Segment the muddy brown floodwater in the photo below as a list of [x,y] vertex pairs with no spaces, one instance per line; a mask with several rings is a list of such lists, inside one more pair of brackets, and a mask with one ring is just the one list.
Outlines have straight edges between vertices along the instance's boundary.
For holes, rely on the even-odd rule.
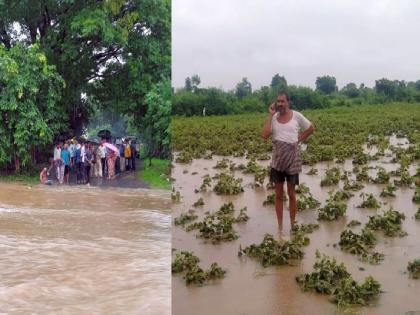
[[[268,194],[274,193],[264,188],[252,188],[253,175],[245,175],[237,170],[234,176],[243,178],[244,193],[234,196],[218,196],[210,189],[204,193],[194,193],[195,188],[199,189],[204,175],[208,174],[212,176],[221,171],[212,168],[221,157],[214,156],[212,160],[197,159],[188,165],[175,163],[172,176],[176,179],[174,186],[182,195],[181,202],[173,206],[173,218],[179,216],[182,211],[193,209],[192,204],[202,196],[206,205],[196,210],[200,220],[204,216],[204,212],[218,210],[223,203],[232,201],[236,209],[247,207],[250,219],[247,223],[236,224],[235,228],[240,236],[237,240],[214,245],[195,237],[196,231],[186,232],[179,226],[172,226],[173,249],[193,251],[200,259],[200,266],[207,269],[213,261],[228,269],[226,277],[203,287],[186,286],[182,276],[174,275],[172,279],[172,307],[174,315],[197,314],[197,309],[202,315],[219,314],[350,314],[402,314],[420,311],[420,280],[410,279],[406,273],[407,262],[420,257],[420,222],[413,219],[418,207],[411,200],[414,194],[414,188],[398,188],[396,198],[383,198],[378,196],[385,185],[366,184],[364,189],[358,192],[347,202],[348,209],[345,217],[333,222],[321,221],[319,229],[308,235],[310,239],[310,245],[304,248],[305,257],[295,265],[263,268],[260,263],[250,258],[237,256],[239,247],[261,242],[265,233],[272,233],[276,238],[289,239],[289,216],[285,208],[283,232],[278,230],[274,206],[263,207],[262,204]],[[358,282],[371,275],[381,283],[383,292],[375,305],[340,310],[324,295],[302,291],[295,280],[296,275],[312,271],[316,249],[344,263],[349,271]],[[403,229],[408,232],[408,236],[391,238],[378,233],[378,243],[374,251],[385,253],[385,259],[380,265],[370,265],[359,261],[356,256],[344,252],[332,245],[339,242],[340,233],[346,228],[346,224],[353,219],[361,221],[363,226],[368,220],[368,216],[388,209],[389,206],[406,214],[406,219],[403,224]],[[313,176],[306,175],[310,167],[304,166],[300,178],[309,188],[314,197],[324,204],[330,190],[342,188],[342,181],[335,187],[321,187],[320,182],[327,168],[337,165],[351,172],[353,165],[349,160],[343,164],[321,163],[315,165],[319,175]],[[360,192],[372,192],[377,199],[384,203],[379,210],[360,209],[356,207],[361,203]],[[297,213],[298,223],[317,223],[317,210],[308,210]],[[397,169],[399,165],[390,163],[391,157],[387,156],[378,161],[369,162],[369,166],[383,166],[387,171]],[[248,163],[245,159],[228,157],[236,163]],[[411,175],[415,174],[417,165],[412,164],[409,170]],[[376,175],[376,169],[369,169],[369,175]],[[267,161],[258,163],[268,165]],[[370,155],[376,148],[371,148]]]
[[9,314],[170,314],[170,282],[170,198],[167,192],[150,190],[83,187],[57,187],[31,186],[4,183],[0,183],[0,314]]

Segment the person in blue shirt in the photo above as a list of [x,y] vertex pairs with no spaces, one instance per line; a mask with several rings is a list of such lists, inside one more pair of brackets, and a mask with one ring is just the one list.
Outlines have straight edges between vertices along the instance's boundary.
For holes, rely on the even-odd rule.
[[64,176],[66,180],[67,184],[69,184],[69,179],[70,161],[70,153],[68,149],[68,144],[66,144],[65,143],[64,148],[61,152],[61,159],[63,160],[64,164]]
[[84,166],[82,160],[81,149],[81,145],[79,144],[76,145],[75,156],[76,170],[77,174],[76,176],[77,184],[81,184],[84,178]]

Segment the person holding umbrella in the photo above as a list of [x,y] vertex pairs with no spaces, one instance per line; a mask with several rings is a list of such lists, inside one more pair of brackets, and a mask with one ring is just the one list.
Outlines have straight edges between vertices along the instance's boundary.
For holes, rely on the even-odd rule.
[[108,164],[108,179],[114,179],[115,177],[115,162],[117,155],[118,153],[119,155],[119,150],[115,145],[105,142],[103,144],[108,150],[107,162]]

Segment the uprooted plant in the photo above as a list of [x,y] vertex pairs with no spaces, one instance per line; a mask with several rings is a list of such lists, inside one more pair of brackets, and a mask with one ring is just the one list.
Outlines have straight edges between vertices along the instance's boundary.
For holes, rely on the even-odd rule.
[[239,237],[233,226],[234,223],[245,222],[249,219],[248,215],[246,213],[246,207],[240,209],[239,215],[235,218],[234,214],[235,212],[234,206],[230,201],[229,203],[222,205],[219,210],[214,213],[207,215],[201,222],[197,222],[187,226],[186,230],[189,231],[197,229],[200,231],[197,237],[209,240],[213,243],[218,243],[224,241],[231,241],[236,239]]
[[339,264],[336,260],[325,255],[321,255],[317,249],[316,254],[316,261],[313,267],[315,270],[311,273],[303,274],[296,277],[296,280],[304,291],[314,291],[316,292],[330,295],[333,302],[337,303],[340,307],[354,304],[365,305],[375,299],[380,294],[380,285],[376,280],[368,276],[362,284],[358,284],[347,270],[343,263]]
[[223,278],[227,272],[216,263],[212,263],[209,270],[205,271],[198,265],[200,259],[191,252],[185,251],[180,252],[176,253],[176,257],[172,263],[172,273],[184,273],[183,277],[186,281],[186,285],[192,283],[200,286],[205,284],[209,281],[213,279]]
[[241,246],[237,255],[242,256],[244,254],[251,257],[258,259],[264,267],[273,266],[286,265],[291,263],[291,260],[302,259],[304,255],[304,253],[301,248],[303,244],[301,244],[301,238],[298,243],[293,240],[289,241],[279,241],[275,240],[273,236],[269,234],[265,234],[263,241],[259,244],[252,244],[244,249],[243,250]]
[[408,263],[407,268],[411,277],[415,279],[419,279],[420,277],[420,259],[416,259]]
[[244,191],[243,187],[241,186],[242,180],[241,178],[234,178],[234,176],[229,174],[224,173],[220,173],[218,177],[218,181],[214,188],[214,191],[219,195],[231,195],[238,194]]
[[378,215],[370,216],[368,222],[366,226],[373,230],[382,230],[386,236],[404,236],[408,234],[402,230],[402,223],[405,218],[404,212],[403,214],[390,208],[388,211],[384,211],[382,215]]
[[361,193],[360,195],[363,199],[361,204],[357,207],[361,208],[365,208],[376,209],[380,208],[380,203],[370,192],[369,194]]
[[342,216],[346,213],[347,207],[345,204],[328,199],[326,205],[318,210],[318,220],[323,220],[332,221],[337,219]]

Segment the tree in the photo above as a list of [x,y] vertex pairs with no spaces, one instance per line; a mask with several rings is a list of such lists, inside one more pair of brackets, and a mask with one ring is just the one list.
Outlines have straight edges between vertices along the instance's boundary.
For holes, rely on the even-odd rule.
[[248,80],[247,78],[243,78],[241,82],[240,82],[236,85],[235,94],[238,98],[242,98],[252,93],[252,88],[251,84]]
[[335,77],[326,75],[328,76],[324,76],[318,77],[316,79],[316,90],[322,92],[326,94],[330,94],[336,91],[337,89],[336,85],[336,81]]
[[[170,143],[171,137],[170,133],[171,103],[171,89],[169,80],[165,80],[155,85],[145,97],[145,101],[148,107],[148,110],[140,125],[143,130],[142,135],[144,140],[147,145],[147,155],[149,158],[149,162],[151,165],[151,157],[156,156],[162,158],[169,158],[170,154]],[[139,125],[135,124],[138,128]]]
[[188,76],[185,80],[185,88],[184,86],[185,91],[190,92],[192,91],[192,83],[190,78]]
[[272,79],[271,82],[270,86],[273,92],[274,97],[278,95],[280,91],[286,91],[287,89],[287,82],[284,76],[280,76],[279,74],[275,74]]
[[196,74],[194,74],[191,78],[192,88],[194,92],[197,92],[198,91],[198,87],[201,82],[201,81],[200,77]]
[[359,90],[356,85],[355,83],[349,83],[343,87],[341,91],[343,94],[350,98],[354,98],[359,96],[360,94]]
[[[79,134],[87,122],[93,106],[89,101],[95,98],[105,107],[113,106],[122,113],[132,115],[137,119],[144,116],[147,110],[144,98],[149,90],[164,77],[170,77],[170,1],[138,0],[109,0],[105,1],[85,0],[68,0],[60,1],[52,0],[14,1],[6,0],[0,2],[0,39],[8,50],[19,42],[28,45],[39,42],[40,48],[45,54],[49,63],[55,65],[58,72],[64,79],[66,83],[61,103],[68,125]],[[89,96],[84,99],[83,94]],[[15,25],[19,25],[18,31]]]
[[0,44],[0,117],[1,121],[0,128],[0,165],[7,166],[13,163],[15,171],[19,171],[21,167],[29,164],[31,160],[31,153],[34,148],[50,144],[58,131],[64,128],[62,113],[63,108],[58,105],[62,91],[65,86],[63,79],[56,71],[54,66],[48,64],[45,54],[41,52],[37,44],[28,47],[18,44],[8,49]]

